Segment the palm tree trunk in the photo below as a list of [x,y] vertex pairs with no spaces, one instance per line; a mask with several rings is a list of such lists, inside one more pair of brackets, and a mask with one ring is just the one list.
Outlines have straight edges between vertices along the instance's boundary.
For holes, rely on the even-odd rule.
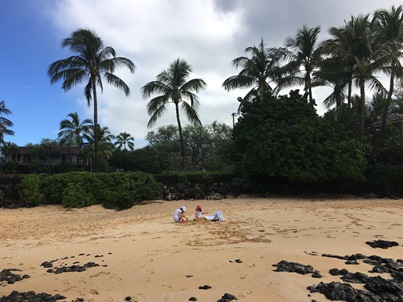
[[351,102],[352,96],[352,80],[351,77],[348,83],[348,97],[347,95],[348,107],[351,108],[352,106],[352,100]]
[[305,86],[306,84],[306,89],[308,90],[309,100],[310,103],[312,103],[313,99],[311,83],[311,78],[310,71],[308,71],[307,74],[306,81]]
[[359,124],[358,137],[360,141],[362,140],[364,131],[365,112],[365,81],[364,79],[360,79],[359,83],[360,89],[360,95],[361,93],[360,101],[360,120]]
[[386,124],[389,111],[390,104],[391,104],[394,86],[394,75],[393,68],[391,73],[390,80],[390,85],[386,102],[385,101],[385,105],[382,118],[382,125],[381,129],[382,133],[382,139],[385,140],[386,136]]
[[176,115],[177,119],[179,133],[181,146],[181,166],[182,170],[184,170],[185,164],[185,155],[183,137],[182,130],[179,113],[179,107],[178,102],[175,102]]
[[95,172],[99,172],[99,166],[98,147],[98,117],[97,100],[97,96],[95,78],[94,76],[91,80],[92,84],[93,91],[94,119],[94,170]]

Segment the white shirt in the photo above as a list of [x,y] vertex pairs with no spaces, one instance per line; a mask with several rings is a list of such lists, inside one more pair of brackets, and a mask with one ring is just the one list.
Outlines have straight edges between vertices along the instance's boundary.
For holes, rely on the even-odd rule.
[[173,218],[175,222],[179,222],[180,217],[179,219],[179,217],[182,212],[181,209],[176,209],[174,213]]

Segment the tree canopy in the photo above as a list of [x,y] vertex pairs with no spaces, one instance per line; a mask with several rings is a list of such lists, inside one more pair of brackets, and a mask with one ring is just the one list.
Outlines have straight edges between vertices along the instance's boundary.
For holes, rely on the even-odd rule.
[[318,116],[312,104],[296,91],[291,91],[289,96],[284,95],[279,97],[269,96],[263,101],[258,100],[246,104],[242,109],[242,114],[234,128],[234,156],[238,170],[242,175],[262,175],[270,177],[281,178],[294,182],[323,182],[338,179],[352,179],[357,180],[362,179],[366,162],[362,145],[353,138],[339,125],[331,123]]

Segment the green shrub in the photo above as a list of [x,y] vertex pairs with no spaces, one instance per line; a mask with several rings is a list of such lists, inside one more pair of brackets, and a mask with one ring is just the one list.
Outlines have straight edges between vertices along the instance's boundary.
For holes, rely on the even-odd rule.
[[83,187],[81,183],[70,183],[66,189],[62,199],[62,203],[63,207],[68,208],[80,208],[96,204],[96,200],[94,199],[94,195],[90,192],[86,190],[84,186]]
[[43,193],[42,184],[43,186],[42,175],[33,174],[31,175],[27,175],[22,178],[21,183],[21,197],[23,200],[25,202],[32,205],[36,205],[40,204],[44,202],[45,196]]
[[102,180],[103,187],[101,191],[102,195],[102,205],[106,208],[111,208],[121,210],[129,208],[139,201],[157,198],[160,192],[161,187],[150,174],[141,172],[131,172],[125,173],[115,172],[117,173],[99,174],[98,175]]
[[369,167],[366,174],[367,178],[366,184],[367,190],[383,194],[388,193],[392,193],[403,194],[403,165],[382,165],[380,164]]

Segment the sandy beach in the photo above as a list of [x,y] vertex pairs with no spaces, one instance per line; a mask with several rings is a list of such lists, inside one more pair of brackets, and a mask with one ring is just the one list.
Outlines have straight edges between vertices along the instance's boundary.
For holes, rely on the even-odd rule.
[[[240,301],[291,301],[295,302],[328,301],[321,293],[310,293],[307,287],[323,282],[340,281],[340,276],[329,275],[330,268],[345,268],[350,271],[368,273],[370,266],[364,263],[352,266],[337,258],[322,257],[322,254],[347,255],[359,253],[395,259],[403,259],[403,200],[365,199],[301,199],[263,198],[244,197],[236,199],[188,201],[154,201],[145,203],[124,211],[109,210],[98,206],[80,209],[67,209],[57,206],[46,206],[18,209],[0,209],[0,269],[19,269],[13,273],[30,276],[12,284],[0,281],[0,297],[8,295],[13,291],[58,294],[66,297],[63,301],[140,301],[188,301],[193,297],[200,301],[217,301],[226,293],[232,294]],[[183,205],[187,206],[187,216],[193,218],[196,204],[201,204],[203,211],[210,214],[221,209],[226,220],[222,222],[201,222],[184,224],[174,223],[172,216],[175,209]],[[283,260],[310,265],[324,277],[319,279],[310,276],[287,272],[276,272],[274,265]],[[42,265],[50,261],[52,269],[92,263],[98,265],[81,272],[64,272],[55,274]],[[384,249],[370,247],[366,242],[379,239],[399,242],[398,246]],[[205,285],[212,287],[204,290],[198,288]],[[377,274],[387,278],[388,274]],[[363,288],[358,283],[355,288]]]

